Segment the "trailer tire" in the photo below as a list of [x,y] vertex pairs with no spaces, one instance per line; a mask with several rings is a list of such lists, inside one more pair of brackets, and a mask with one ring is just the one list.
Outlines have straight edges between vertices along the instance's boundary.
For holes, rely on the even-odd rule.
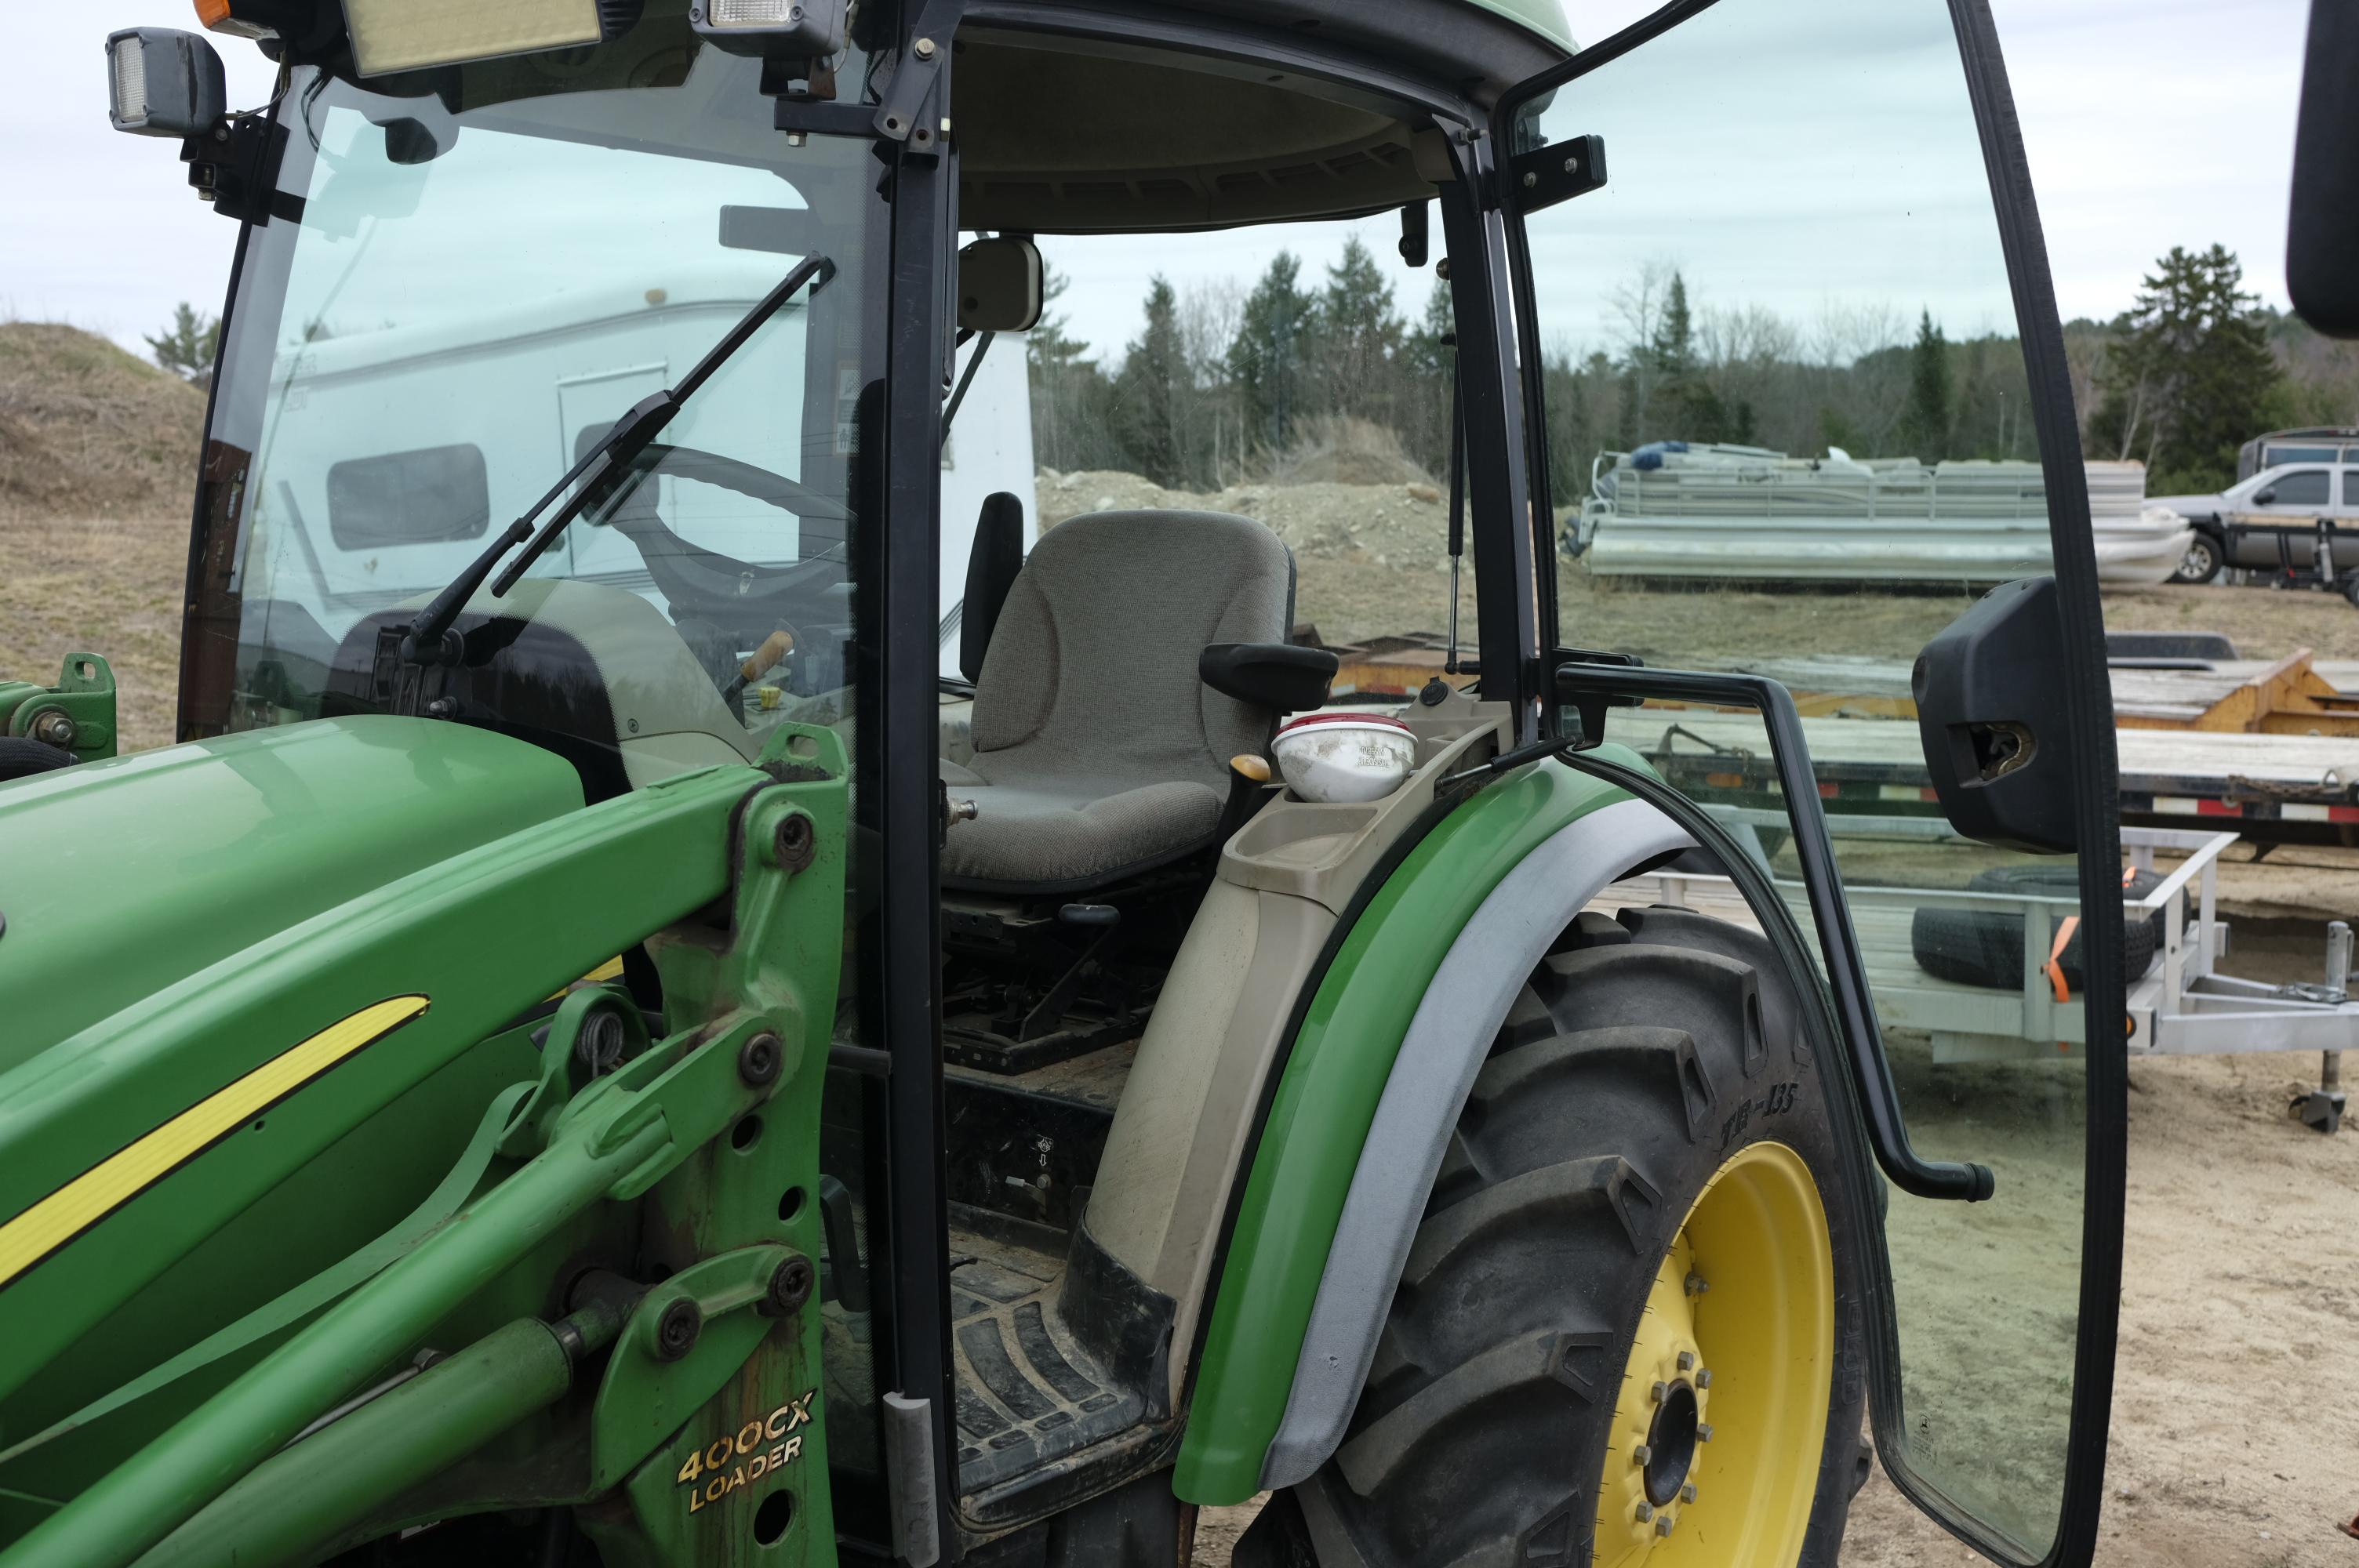
[[[1918,966],[1932,976],[1957,983],[1998,989],[2018,989],[2023,984],[2024,917],[2019,914],[1920,904],[1911,919],[1911,946]],[[1967,883],[1967,891],[2051,896],[2076,896],[2080,886],[2077,862],[2067,860],[2055,864],[1993,868],[1975,874]],[[2125,981],[2135,982],[2150,966],[2162,940],[2163,914],[2158,909],[2147,920],[2125,922],[2124,963]],[[2081,933],[2075,930],[2058,959],[2067,987],[2077,993],[2084,986]],[[2151,871],[2136,871],[2123,883],[2125,896],[2142,898],[2164,880]]]
[[1866,1366],[1862,1289],[1864,1235],[1821,1071],[1799,1026],[1799,1006],[1763,936],[1681,910],[1648,909],[1580,920],[1517,995],[1451,1136],[1344,1444],[1299,1496],[1308,1526],[1372,1564],[1622,1562],[1694,1514],[1680,1560],[1733,1568],[1814,1568],[1835,1563],[1857,1472]]
[[0,784],[75,764],[79,760],[72,754],[32,738],[0,736]]

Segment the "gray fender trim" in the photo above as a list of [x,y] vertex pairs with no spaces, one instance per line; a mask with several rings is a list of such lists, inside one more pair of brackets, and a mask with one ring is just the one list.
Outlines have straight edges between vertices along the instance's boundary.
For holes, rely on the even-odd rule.
[[1570,824],[1533,850],[1504,878],[1458,935],[1414,1014],[1388,1079],[1352,1183],[1322,1276],[1281,1424],[1264,1462],[1263,1487],[1286,1487],[1307,1480],[1341,1444],[1376,1348],[1378,1336],[1452,1129],[1517,990],[1566,925],[1601,890],[1647,860],[1694,844],[1685,830],[1650,805],[1634,798],[1599,808]]

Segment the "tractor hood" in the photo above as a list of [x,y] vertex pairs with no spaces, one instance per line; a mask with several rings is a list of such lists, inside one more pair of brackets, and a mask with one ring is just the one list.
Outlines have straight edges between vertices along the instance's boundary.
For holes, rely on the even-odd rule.
[[379,884],[582,806],[579,776],[557,755],[485,730],[419,719],[364,715],[269,729],[60,770],[0,786],[0,1075],[140,999]]

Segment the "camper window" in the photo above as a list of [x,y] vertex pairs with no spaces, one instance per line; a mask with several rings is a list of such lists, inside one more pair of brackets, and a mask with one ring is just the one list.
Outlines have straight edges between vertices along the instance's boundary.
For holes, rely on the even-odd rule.
[[459,443],[338,462],[328,472],[328,507],[331,534],[339,547],[351,549],[469,539],[484,535],[489,522],[489,493],[484,459],[479,447]]

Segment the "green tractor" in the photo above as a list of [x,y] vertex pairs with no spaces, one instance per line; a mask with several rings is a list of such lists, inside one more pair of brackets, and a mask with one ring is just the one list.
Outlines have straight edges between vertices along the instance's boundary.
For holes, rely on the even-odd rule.
[[[1684,0],[1584,50],[1549,0],[198,0],[203,25],[278,62],[269,104],[234,114],[205,35],[136,28],[108,42],[116,126],[177,139],[198,194],[241,225],[196,489],[176,745],[115,757],[104,661],[74,653],[65,687],[5,686],[0,849],[0,1565],[1184,1564],[1204,1509],[1258,1499],[1237,1564],[1830,1565],[1870,1462],[1970,1547],[2007,1564],[2086,1564],[2095,1546],[2115,1322],[2125,1165],[2124,915],[2097,577],[2062,344],[2008,92],[1984,0]],[[1592,582],[1555,545],[1597,449],[1677,440],[2043,461],[2050,574],[1974,595],[1766,592],[1759,566],[1678,593]],[[1978,918],[2036,988],[1938,993],[2024,1050],[1959,1063],[1905,967],[1905,896]],[[1799,713],[1791,672],[1833,653],[1914,670],[1914,713]],[[1909,341],[1923,322],[1988,373],[1942,431],[1909,423]],[[1891,773],[1812,771],[1830,723]],[[1712,549],[1777,525],[1772,496]]]

